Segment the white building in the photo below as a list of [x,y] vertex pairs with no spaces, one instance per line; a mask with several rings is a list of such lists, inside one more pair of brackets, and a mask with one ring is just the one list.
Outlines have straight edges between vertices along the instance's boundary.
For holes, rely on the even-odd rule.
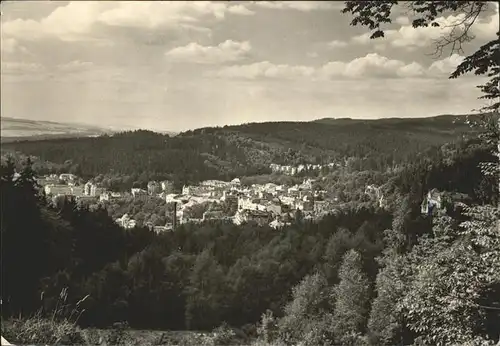
[[170,203],[175,202],[182,203],[181,198],[182,195],[174,194],[167,194],[165,197],[165,199],[166,203]]
[[236,186],[240,186],[241,184],[241,182],[239,178],[236,178],[231,181],[231,185]]
[[109,201],[111,198],[111,194],[109,192],[105,192],[100,195],[99,199],[101,202],[105,201]]
[[56,184],[49,184],[44,187],[44,191],[46,195],[54,195],[52,196],[61,195],[81,195],[83,191],[80,189],[76,187],[72,186]]
[[122,197],[120,193],[105,191],[101,194],[100,193],[99,200],[102,201],[109,201],[115,199],[121,198]]
[[161,192],[162,191],[161,186],[158,182],[154,181],[150,181],[147,185],[147,190],[149,195],[155,195]]
[[295,209],[297,209],[303,211],[310,211],[314,209],[314,205],[312,201],[307,201],[299,200],[295,202]]
[[185,185],[182,190],[182,194],[184,195],[193,196],[209,196],[211,192],[214,188],[213,187],[209,185],[195,186],[187,186]]
[[173,182],[169,181],[162,181],[161,184],[161,189],[167,193],[172,193],[174,190],[174,186]]
[[294,206],[295,202],[295,198],[287,196],[284,196],[280,198],[281,202],[286,205],[290,206]]
[[252,199],[247,197],[240,197],[238,200],[238,210],[256,210],[257,208],[256,203],[254,203]]
[[380,187],[378,187],[374,185],[367,185],[365,189],[365,194],[368,194],[372,199],[376,199],[379,205],[379,207],[383,207],[385,204],[385,202],[383,194]]
[[260,225],[268,224],[269,222],[270,215],[268,212],[255,210],[238,210],[234,217],[233,218],[233,223],[237,225],[240,225],[246,222],[252,221],[256,222]]
[[76,180],[78,178],[75,175],[67,173],[64,173],[59,175],[59,180],[65,181],[67,182]]
[[89,196],[96,196],[97,186],[92,181],[88,181],[84,186],[84,195]]
[[306,190],[312,190],[313,188],[313,186],[314,180],[310,179],[305,179],[301,185],[300,186],[301,189]]
[[230,183],[224,181],[218,180],[207,180],[200,183],[200,186],[218,188],[222,188],[226,187],[230,185]]
[[269,225],[270,227],[277,230],[281,229],[286,226],[289,225],[290,225],[290,223],[286,223],[281,221],[277,219],[276,219],[269,223]]
[[135,227],[136,225],[136,221],[130,218],[128,214],[124,214],[121,218],[116,219],[116,223],[122,227],[126,229],[130,229]]
[[148,192],[146,190],[138,188],[133,188],[131,189],[131,193],[135,199],[135,197],[138,197],[143,196],[147,196]]
[[281,215],[282,211],[282,208],[280,204],[275,202],[270,202],[266,207],[266,209],[269,213],[270,212],[275,215]]
[[422,214],[424,214],[431,215],[435,209],[436,210],[441,209],[442,205],[441,194],[436,190],[431,190],[424,199],[421,206],[421,210]]

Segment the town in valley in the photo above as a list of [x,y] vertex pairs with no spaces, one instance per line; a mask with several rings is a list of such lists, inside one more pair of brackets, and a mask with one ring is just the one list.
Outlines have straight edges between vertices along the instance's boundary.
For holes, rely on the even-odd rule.
[[[260,225],[268,224],[272,228],[278,229],[290,224],[300,215],[306,220],[316,220],[335,209],[332,207],[340,201],[337,197],[318,187],[314,178],[305,178],[302,183],[291,186],[269,183],[244,186],[238,177],[230,181],[212,180],[205,180],[196,185],[184,185],[181,191],[175,191],[173,181],[149,181],[146,189],[135,187],[126,192],[114,192],[101,187],[91,179],[83,183],[81,178],[72,174],[67,173],[59,175],[53,174],[37,178],[37,182],[42,187],[47,197],[57,204],[64,199],[73,199],[79,203],[107,205],[117,201],[130,199],[153,200],[165,200],[166,204],[174,206],[176,213],[166,211],[168,222],[164,225],[156,225],[149,221],[140,224],[126,213],[115,221],[125,229],[140,226],[147,226],[156,232],[173,231],[176,225],[192,222],[198,223],[210,220],[226,220],[238,225],[253,221]],[[272,164],[270,168],[275,172],[294,175],[306,169],[319,171],[324,166],[318,165],[300,165],[296,167]],[[382,206],[384,200],[378,188],[373,185],[368,185],[365,192]],[[325,167],[334,168],[340,164],[330,163]]]

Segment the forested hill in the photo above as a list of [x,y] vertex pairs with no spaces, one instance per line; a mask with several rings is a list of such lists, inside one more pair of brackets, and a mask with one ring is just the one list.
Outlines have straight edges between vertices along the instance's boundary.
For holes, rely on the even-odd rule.
[[[343,119],[323,119],[311,122],[277,122],[253,123],[235,126],[204,128],[179,134],[185,137],[196,135],[216,135],[223,136],[242,146],[257,149],[264,149],[275,163],[297,163],[316,159],[318,161],[342,159],[346,157],[376,157],[385,163],[399,162],[434,145],[440,145],[461,138],[463,134],[470,132],[470,128],[465,122],[467,116],[457,116],[446,115],[429,118],[361,120]],[[285,149],[291,148],[292,153]]]
[[[458,140],[471,129],[465,122],[465,117],[441,116],[424,119],[338,120],[326,119],[310,122],[272,122],[196,129],[182,133],[174,137],[141,130],[90,138],[55,139],[40,141],[21,141],[3,144],[3,150],[13,150],[40,158],[38,172],[50,170],[69,171],[87,178],[101,174],[119,176],[127,187],[134,182],[144,183],[151,179],[172,179],[179,184],[213,178],[226,179],[241,176],[269,173],[269,163],[286,164],[344,162],[348,157],[354,170],[384,170],[388,167],[405,162],[429,148]],[[40,166],[40,162],[51,162],[50,166]]]

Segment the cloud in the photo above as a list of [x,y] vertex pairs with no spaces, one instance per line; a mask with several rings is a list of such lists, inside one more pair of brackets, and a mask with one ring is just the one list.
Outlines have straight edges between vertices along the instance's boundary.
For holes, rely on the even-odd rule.
[[230,40],[221,43],[217,46],[203,46],[197,43],[191,43],[185,46],[174,48],[166,53],[166,55],[170,61],[206,64],[216,64],[241,60],[247,57],[251,49],[250,43],[246,41],[242,42],[238,42]]
[[400,77],[406,78],[420,77],[425,76],[427,72],[426,71],[423,66],[418,63],[414,62],[411,63],[398,68],[397,73]]
[[239,65],[226,67],[214,72],[210,72],[206,75],[214,77],[250,79],[265,78],[272,78],[285,79],[305,77],[310,77],[314,75],[315,71],[314,67],[302,66],[293,66],[284,64],[278,65],[266,61],[245,65]]
[[25,19],[18,19],[2,22],[2,35],[23,40],[36,40],[46,38],[57,38],[64,41],[91,40],[96,38],[96,29],[100,26],[149,29],[167,28],[178,30],[184,27],[192,28],[200,27],[201,20],[223,20],[227,13],[238,15],[250,15],[254,13],[241,4],[235,5],[227,3],[218,3],[207,1],[179,1],[174,2],[138,1],[131,2],[123,1],[104,2],[98,1],[73,1],[64,6],[58,7],[46,17],[39,20]]
[[348,45],[347,42],[338,40],[334,40],[330,42],[326,45],[330,48],[342,48],[347,46]]
[[464,59],[464,57],[457,54],[452,54],[452,55],[446,58],[433,62],[429,68],[429,72],[431,73],[438,74],[444,74],[448,75],[452,73],[460,63],[462,63]]
[[266,8],[271,9],[283,9],[296,10],[301,11],[308,12],[316,10],[321,10],[342,9],[345,5],[342,3],[331,2],[325,1],[255,1],[251,3],[258,7]]
[[234,6],[229,7],[228,12],[233,14],[246,15],[253,15],[256,13],[243,5],[239,4]]
[[299,65],[274,64],[267,61],[244,65],[237,65],[222,68],[216,71],[211,71],[206,75],[222,78],[256,79],[260,78],[269,79],[299,79],[319,81],[342,79],[382,79],[415,78],[441,78],[447,76],[459,63],[464,58],[456,54],[450,57],[435,62],[427,68],[416,62],[406,63],[400,60],[390,59],[376,53],[370,53],[363,57],[357,58],[349,62],[337,61],[331,61],[319,67]]
[[[366,54],[365,57],[355,59],[347,64],[345,70],[344,75],[348,77],[363,77],[367,76],[376,77],[394,77],[396,76],[401,77],[406,76],[407,67],[408,65],[401,61],[387,58],[376,53]],[[411,63],[417,65],[417,63]]]
[[490,2],[489,5],[494,4],[494,11],[490,16],[486,18],[482,18],[478,19],[472,28],[473,33],[480,39],[485,41],[490,40],[496,38],[496,33],[500,30],[499,25],[500,21],[499,8],[500,4],[497,2]]
[[21,46],[17,40],[13,38],[3,38],[2,36],[1,41],[0,48],[2,53],[12,54],[17,52],[26,53],[28,52],[26,48],[23,46]]
[[406,16],[400,16],[398,17],[397,17],[395,21],[397,24],[404,25],[409,25],[411,24],[409,18]]
[[167,27],[171,27],[181,24],[193,24],[205,18],[211,18],[220,20],[225,18],[226,13],[245,15],[250,15],[254,13],[241,4],[233,5],[225,3],[218,3],[207,1],[188,1],[168,2],[142,1],[140,2],[124,2],[115,8],[111,9],[100,14],[99,21],[108,25],[119,26],[148,28]]
[[99,15],[108,5],[96,2],[70,2],[68,5],[57,8],[47,16],[40,20],[24,19],[19,18],[11,21],[2,22],[2,34],[22,40],[36,40],[49,37],[57,37],[65,41],[71,41],[80,39],[89,34]]
[[385,42],[381,41],[377,42],[374,46],[374,49],[377,51],[385,51],[388,47],[388,46]]
[[351,38],[351,41],[354,43],[364,45],[369,43],[373,40],[370,39],[371,33],[363,33],[365,34],[358,35]]
[[65,64],[59,65],[58,68],[60,71],[69,72],[76,72],[84,70],[86,70],[93,67],[95,65],[91,62],[84,62],[79,60],[75,60]]
[[323,76],[330,78],[336,77],[357,78],[371,78],[375,77],[382,78],[413,77],[418,76],[419,67],[423,70],[419,64],[415,62],[408,65],[403,62],[403,61],[390,59],[375,53],[370,53],[363,57],[355,59],[347,63],[341,62],[331,62],[324,65],[321,71]]
[[399,30],[389,30],[386,32],[386,36],[391,45],[397,47],[407,47],[411,48],[418,47],[426,47],[433,43],[433,41],[451,33],[452,29],[451,26],[456,24],[464,19],[465,15],[461,14],[457,16],[451,15],[447,17],[441,17],[436,20],[440,25],[440,27],[433,27],[433,26],[417,28],[413,28],[411,24],[401,26]]
[[1,66],[1,74],[14,74],[39,73],[45,71],[44,67],[40,64],[36,63],[21,62],[9,61],[2,61]]

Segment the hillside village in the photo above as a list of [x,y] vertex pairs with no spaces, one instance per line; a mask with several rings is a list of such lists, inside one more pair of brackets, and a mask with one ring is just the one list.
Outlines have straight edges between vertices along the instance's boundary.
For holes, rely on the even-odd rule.
[[[147,189],[133,188],[129,192],[121,193],[109,191],[90,180],[84,183],[76,175],[70,174],[52,175],[37,178],[38,184],[43,188],[46,196],[56,204],[64,198],[70,198],[79,203],[106,205],[112,202],[131,198],[135,200],[162,199],[169,205],[174,206],[177,214],[171,216],[166,224],[162,226],[155,225],[146,222],[144,226],[148,226],[156,232],[171,231],[179,224],[183,224],[191,222],[198,223],[210,220],[223,220],[232,222],[237,225],[249,222],[255,222],[260,225],[268,224],[272,228],[278,229],[288,225],[299,217],[308,220],[316,220],[333,211],[338,198],[317,186],[315,179],[305,178],[302,183],[291,186],[272,183],[261,184],[243,185],[240,179],[236,178],[230,181],[212,180],[206,180],[197,185],[184,185],[181,191],[175,191],[173,181],[150,181],[147,185]],[[140,225],[126,213],[115,220],[119,225],[127,229]],[[371,185],[366,188],[365,193],[383,205],[383,197],[377,187]]]
[[[243,186],[238,177],[229,182],[217,180],[206,180],[195,186],[184,186],[179,193],[175,193],[172,182],[166,181],[159,182],[153,181],[148,183],[147,189],[132,188],[129,193],[118,193],[105,190],[90,180],[82,185],[77,184],[78,177],[70,174],[62,174],[38,178],[38,182],[43,188],[45,193],[55,203],[63,197],[68,197],[80,202],[93,202],[105,205],[110,201],[131,196],[135,199],[143,199],[154,198],[163,199],[168,203],[176,205],[177,211],[175,221],[164,226],[154,226],[155,231],[159,232],[174,229],[176,220],[179,224],[190,222],[199,222],[216,219],[230,220],[236,224],[241,224],[245,222],[254,221],[260,225],[267,224],[275,228],[282,227],[294,219],[297,210],[302,211],[304,218],[315,218],[325,213],[329,208],[331,201],[325,199],[326,191],[313,189],[314,179],[305,179],[302,184],[293,186],[278,185],[271,183],[261,185]],[[125,215],[115,221],[125,228],[134,228],[137,222]]]

